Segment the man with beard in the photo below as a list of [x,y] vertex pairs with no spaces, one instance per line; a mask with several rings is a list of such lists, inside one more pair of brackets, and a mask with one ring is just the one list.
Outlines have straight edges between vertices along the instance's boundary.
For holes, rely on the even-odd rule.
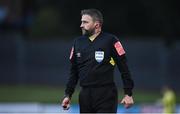
[[115,65],[116,63],[120,71],[123,82],[124,93],[124,97],[121,102],[127,109],[133,104],[132,91],[134,84],[127,66],[125,52],[119,40],[114,35],[107,33],[102,32],[103,17],[100,11],[96,9],[86,9],[81,11],[81,17],[82,15],[81,22],[82,36],[75,39],[74,44],[71,50],[70,58],[71,64],[72,62],[70,76],[65,89],[65,95],[62,101],[62,106],[64,110],[68,110],[70,106],[70,101],[73,93],[78,81],[80,81],[81,90],[79,96],[80,113],[116,113],[118,104],[118,94],[116,86],[114,82],[113,75]]

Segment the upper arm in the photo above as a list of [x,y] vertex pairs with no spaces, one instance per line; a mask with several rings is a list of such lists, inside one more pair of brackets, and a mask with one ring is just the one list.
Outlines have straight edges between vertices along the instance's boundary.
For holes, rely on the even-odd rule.
[[112,48],[113,52],[112,50],[113,54],[113,57],[118,58],[124,55],[125,55],[126,52],[125,51],[120,41],[118,40],[120,39],[114,38],[112,40]]

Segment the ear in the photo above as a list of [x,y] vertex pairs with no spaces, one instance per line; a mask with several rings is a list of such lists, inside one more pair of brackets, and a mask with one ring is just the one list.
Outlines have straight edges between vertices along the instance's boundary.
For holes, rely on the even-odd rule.
[[99,22],[95,22],[95,28],[99,28],[100,27],[100,23]]

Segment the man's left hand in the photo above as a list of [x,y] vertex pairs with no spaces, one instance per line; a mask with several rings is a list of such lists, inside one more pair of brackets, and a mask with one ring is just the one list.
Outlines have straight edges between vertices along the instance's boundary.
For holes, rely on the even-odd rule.
[[121,102],[123,105],[124,103],[125,108],[129,108],[134,104],[133,97],[131,96],[125,95]]

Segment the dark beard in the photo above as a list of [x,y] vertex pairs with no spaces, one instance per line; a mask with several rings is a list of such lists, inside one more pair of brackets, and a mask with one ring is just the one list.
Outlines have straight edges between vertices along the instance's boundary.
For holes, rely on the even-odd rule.
[[89,37],[93,35],[94,34],[94,30],[90,30],[82,29],[82,35]]

